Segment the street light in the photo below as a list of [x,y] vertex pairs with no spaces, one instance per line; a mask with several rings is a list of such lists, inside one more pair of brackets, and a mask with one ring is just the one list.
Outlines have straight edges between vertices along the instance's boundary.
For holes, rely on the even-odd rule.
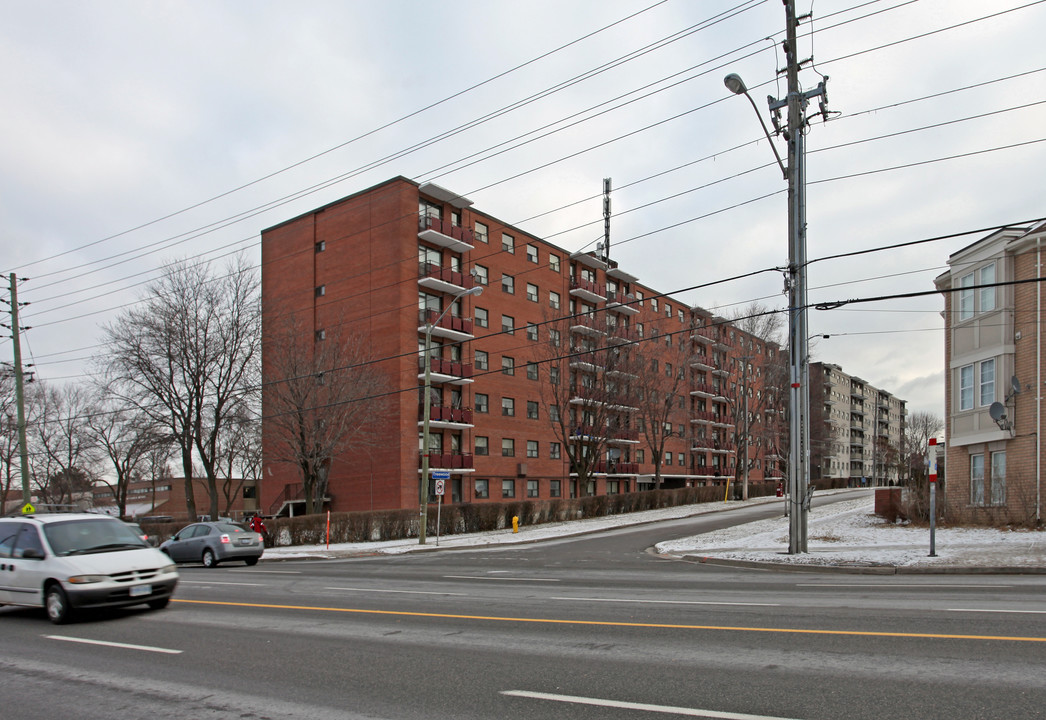
[[[810,450],[809,437],[809,349],[807,329],[807,312],[805,188],[805,154],[803,140],[805,120],[802,109],[810,98],[824,95],[824,82],[814,90],[802,92],[798,84],[798,64],[793,50],[788,51],[788,98],[782,101],[767,97],[772,112],[788,107],[788,127],[785,135],[788,145],[788,168],[784,165],[765,124],[742,79],[733,72],[724,78],[724,83],[731,92],[747,97],[757,115],[788,185],[789,264],[786,285],[789,301],[790,414],[789,490],[791,506],[789,533],[789,554],[807,552],[807,523]],[[795,32],[794,3],[786,0],[788,39],[786,47],[795,48]]]
[[456,293],[444,310],[432,322],[426,319],[424,357],[424,383],[422,457],[422,464],[419,493],[420,509],[419,544],[424,545],[426,541],[429,471],[431,397],[431,337],[433,329],[451,309],[456,301],[467,295],[479,296],[483,289],[483,285],[477,285],[471,288]]

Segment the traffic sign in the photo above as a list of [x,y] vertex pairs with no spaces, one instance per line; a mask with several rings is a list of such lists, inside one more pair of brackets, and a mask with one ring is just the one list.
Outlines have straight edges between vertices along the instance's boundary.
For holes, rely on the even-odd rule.
[[439,480],[450,480],[450,470],[432,470],[431,475],[432,479]]
[[445,491],[445,480],[441,478],[435,481],[435,494],[438,496],[442,496]]

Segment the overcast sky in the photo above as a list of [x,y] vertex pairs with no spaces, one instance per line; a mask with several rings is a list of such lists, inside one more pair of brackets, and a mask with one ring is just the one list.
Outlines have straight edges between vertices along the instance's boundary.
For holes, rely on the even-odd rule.
[[[781,0],[532,0],[524,4],[489,0],[382,0],[206,2],[0,0],[0,270],[18,273],[23,313],[23,357],[48,382],[86,379],[104,325],[132,303],[165,261],[184,258],[220,258],[238,250],[258,261],[259,230],[397,175],[432,181],[469,197],[477,208],[570,250],[591,249],[602,234],[601,178],[613,178],[612,258],[646,285],[673,293],[688,303],[728,314],[753,300],[784,307],[780,272],[758,272],[787,264],[786,187],[750,103],[723,87],[725,74],[739,72],[768,123],[766,95],[784,96]],[[984,233],[834,260],[823,257],[1046,217],[1046,3],[1017,0],[798,0],[799,14],[814,13],[800,28],[804,89],[827,75],[830,122],[813,119],[807,137],[809,282],[811,303],[931,290],[949,255]],[[814,356],[908,401],[909,410],[944,414],[942,300],[931,296],[810,311],[810,320]],[[12,360],[10,338],[0,341],[0,360]]]

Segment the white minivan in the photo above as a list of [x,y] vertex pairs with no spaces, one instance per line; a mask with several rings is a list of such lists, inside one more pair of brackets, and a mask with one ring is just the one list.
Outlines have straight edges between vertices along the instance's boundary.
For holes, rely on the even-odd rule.
[[78,609],[146,604],[158,610],[167,606],[178,582],[177,568],[166,555],[148,545],[124,522],[104,514],[34,514],[0,518],[0,604],[44,607],[50,620],[57,624],[66,623]]

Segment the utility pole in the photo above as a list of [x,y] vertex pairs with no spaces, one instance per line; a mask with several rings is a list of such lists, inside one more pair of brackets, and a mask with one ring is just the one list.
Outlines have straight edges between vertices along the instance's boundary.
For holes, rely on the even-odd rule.
[[20,458],[22,487],[22,499],[23,505],[31,501],[30,492],[24,399],[24,387],[20,343],[20,330],[18,314],[17,285],[17,275],[11,272],[10,277],[11,315],[12,321],[11,325],[13,345],[13,357],[16,398],[17,428]]

